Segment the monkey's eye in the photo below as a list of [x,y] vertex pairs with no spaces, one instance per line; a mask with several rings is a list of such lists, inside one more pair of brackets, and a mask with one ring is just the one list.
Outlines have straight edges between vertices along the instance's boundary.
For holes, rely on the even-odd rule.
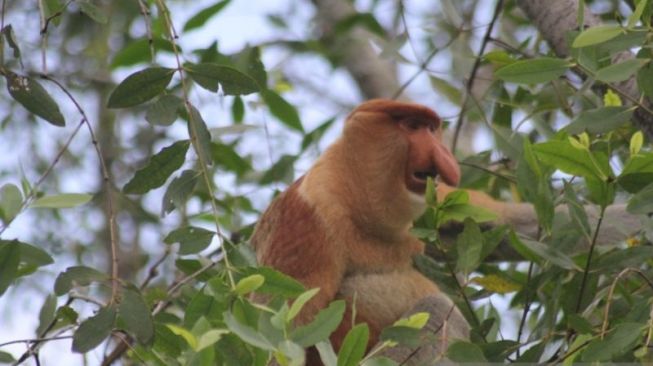
[[428,128],[431,133],[435,133],[437,130],[436,126],[434,124],[430,123],[429,125],[428,123]]
[[406,119],[408,120],[401,121],[400,125],[405,129],[411,131],[416,131],[423,127],[424,125],[423,123],[417,120],[413,119]]

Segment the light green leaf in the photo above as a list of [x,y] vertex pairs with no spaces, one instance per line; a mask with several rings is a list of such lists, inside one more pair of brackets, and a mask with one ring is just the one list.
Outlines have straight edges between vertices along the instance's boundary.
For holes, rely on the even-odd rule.
[[624,32],[622,28],[618,25],[599,25],[585,30],[580,33],[574,40],[571,47],[577,48],[584,47],[605,42],[616,37]]
[[229,331],[225,329],[211,329],[206,332],[200,336],[197,342],[197,346],[196,351],[198,352],[205,348],[211,346],[219,341],[222,337],[224,335],[229,333]]
[[545,83],[558,78],[564,74],[568,70],[571,65],[568,61],[556,58],[542,57],[544,58],[522,60],[509,64],[495,71],[495,76],[502,80],[509,82],[531,84]]
[[183,99],[171,94],[167,94],[162,96],[156,101],[148,106],[146,113],[145,118],[150,124],[164,126],[169,126],[174,123],[178,116],[179,110],[183,105]]
[[646,186],[653,181],[653,153],[648,153],[644,154],[640,153],[631,157],[627,162],[618,178],[618,183],[627,191],[631,193],[635,193]]
[[591,153],[585,149],[581,150],[572,146],[566,141],[550,141],[544,143],[533,145],[533,150],[539,159],[544,163],[552,166],[568,174],[586,177],[593,177],[600,180],[604,180],[607,174],[601,171],[596,164],[593,163]]
[[2,245],[0,248],[0,295],[2,295],[17,277],[17,272],[20,261],[20,250],[18,246],[14,245]]
[[185,329],[176,325],[172,324],[166,324],[166,327],[175,334],[183,338],[193,350],[197,351],[199,348],[199,343],[196,337],[192,333]]
[[275,348],[265,336],[253,328],[241,323],[235,318],[233,314],[229,312],[225,312],[223,315],[224,321],[228,328],[232,332],[245,342],[267,351],[275,351]]
[[344,339],[340,350],[338,354],[338,359],[337,366],[356,366],[362,359],[366,349],[369,337],[369,329],[366,323],[355,325],[348,333]]
[[608,83],[625,81],[631,77],[642,67],[650,61],[647,60],[635,58],[607,66],[598,70],[594,76],[598,80]]
[[176,70],[162,67],[151,67],[136,72],[130,75],[117,86],[115,90],[111,93],[107,106],[109,108],[123,108],[135,106],[143,103],[162,93],[170,82]]
[[325,366],[337,366],[337,357],[329,340],[325,341],[318,342],[315,346],[318,351],[321,360]]
[[648,214],[653,212],[653,183],[651,183],[638,192],[630,198],[626,207],[627,211],[633,214]]
[[618,361],[617,357],[624,354],[632,349],[642,336],[642,331],[647,326],[637,323],[632,323],[627,322],[618,324],[604,339],[596,339],[589,344],[582,354],[582,360],[588,362],[611,361],[611,360]]
[[316,343],[327,339],[332,332],[335,331],[342,320],[344,313],[346,304],[344,300],[335,300],[326,308],[321,310],[315,317],[311,323],[297,328],[291,332],[290,338],[303,347],[308,347],[316,344]]
[[62,194],[47,196],[42,197],[35,200],[30,206],[34,208],[70,208],[82,205],[90,201],[93,197],[93,195],[87,194],[65,193],[67,194]]
[[22,194],[19,188],[12,184],[4,184],[0,190],[0,217],[3,221],[8,222],[14,219],[17,214],[19,213],[23,203],[23,199]]
[[254,291],[263,285],[265,279],[262,275],[258,274],[254,274],[241,279],[238,282],[234,290],[235,293],[241,296],[245,295]]
[[430,317],[429,312],[418,312],[413,314],[406,318],[402,318],[394,322],[393,326],[404,326],[416,329],[422,329],[427,323]]
[[600,134],[612,131],[620,127],[629,121],[632,116],[634,109],[630,107],[620,106],[611,106],[582,111],[577,118],[564,128],[569,134],[579,134],[585,131],[594,134]]
[[480,347],[472,343],[464,341],[457,341],[451,344],[447,350],[447,357],[452,361],[456,363],[487,363],[487,360],[484,355]]
[[458,257],[456,265],[457,271],[463,272],[464,274],[468,274],[472,271],[477,268],[480,263],[483,244],[483,238],[479,226],[471,219],[467,218],[464,222],[464,228],[462,233],[458,237],[456,243],[456,250],[458,254]]
[[636,131],[632,136],[630,140],[629,147],[630,156],[638,154],[642,147],[643,143],[643,139],[644,137],[642,131]]
[[292,304],[288,312],[287,316],[286,321],[290,321],[296,317],[307,302],[311,300],[320,290],[319,288],[313,288],[301,294],[297,298]]

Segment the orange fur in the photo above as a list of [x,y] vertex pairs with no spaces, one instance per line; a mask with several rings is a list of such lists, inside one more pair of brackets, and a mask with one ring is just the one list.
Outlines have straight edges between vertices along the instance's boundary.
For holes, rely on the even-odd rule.
[[[458,183],[460,172],[454,157],[441,142],[440,118],[432,111],[421,105],[385,100],[375,100],[364,103],[353,111],[347,119],[342,136],[322,155],[304,177],[300,178],[275,200],[263,215],[251,239],[259,264],[273,267],[301,281],[307,288],[320,287],[320,291],[306,306],[298,318],[300,323],[307,322],[333,299],[345,299],[350,308],[356,297],[356,322],[366,321],[371,329],[370,346],[377,342],[380,330],[391,324],[423,298],[440,292],[436,286],[412,267],[412,257],[423,252],[424,244],[409,233],[413,220],[424,211],[425,173],[438,176],[447,183],[454,185]],[[352,322],[349,308],[340,327],[331,337],[334,347],[338,349]],[[438,193],[439,197],[451,188],[441,184]]]

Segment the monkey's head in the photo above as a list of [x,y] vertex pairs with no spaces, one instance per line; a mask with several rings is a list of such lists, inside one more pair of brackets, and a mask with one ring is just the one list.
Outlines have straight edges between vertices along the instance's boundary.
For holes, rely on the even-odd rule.
[[453,186],[458,184],[460,177],[460,169],[453,155],[442,142],[441,120],[435,112],[423,105],[389,100],[371,100],[360,105],[347,117],[341,142],[345,146],[348,165],[352,167],[352,174],[358,186],[365,188],[367,199],[365,203],[378,210],[399,211],[394,214],[387,213],[399,220],[409,216],[409,220],[422,213],[424,206],[424,195],[428,177],[439,178],[446,183]]

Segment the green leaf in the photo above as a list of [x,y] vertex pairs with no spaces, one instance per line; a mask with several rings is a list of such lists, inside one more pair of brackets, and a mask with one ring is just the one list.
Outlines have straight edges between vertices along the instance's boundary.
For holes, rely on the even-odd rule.
[[268,106],[272,115],[278,119],[288,127],[304,134],[304,130],[297,110],[283,98],[278,94],[270,90],[261,90],[261,95]]
[[194,15],[184,24],[183,31],[186,32],[200,27],[204,25],[209,19],[217,14],[225,8],[232,0],[223,0],[201,10]]
[[384,342],[389,342],[393,345],[396,344],[400,344],[409,347],[414,348],[419,346],[421,342],[421,334],[420,330],[413,327],[406,326],[400,325],[392,325],[394,326],[387,327],[382,330],[380,337]]
[[648,214],[653,212],[653,183],[648,185],[631,197],[626,207],[627,211],[633,214]]
[[74,287],[81,286],[86,286],[92,282],[108,280],[107,275],[92,268],[83,266],[72,266],[74,267],[69,267],[63,272],[58,275],[55,282],[54,287],[55,294],[58,296],[65,294]]
[[[152,57],[150,45],[150,40],[143,38],[131,42],[117,52],[114,57],[111,64],[111,69],[122,67],[132,66],[137,64],[150,62]],[[171,42],[163,38],[153,37],[151,45],[155,52],[161,51],[165,51],[169,53],[174,53],[174,49]],[[177,51],[181,53],[182,51],[178,44],[177,47]]]
[[196,154],[199,156],[201,153],[202,160],[206,165],[211,166],[213,162],[211,158],[211,135],[203,118],[199,111],[196,107],[191,105],[190,108],[191,114],[188,120],[188,135],[196,139],[194,146]]
[[27,77],[23,77],[9,71],[5,71],[5,76],[7,84],[7,88],[10,95],[25,108],[32,113],[42,118],[48,122],[56,126],[65,126],[65,119],[56,103],[49,94],[38,82],[31,78]]
[[[512,232],[511,237],[511,243],[521,255],[524,249],[531,253],[524,256],[528,259],[534,258],[542,259],[551,263],[564,269],[581,271],[581,269],[577,266],[573,260],[556,248],[550,245],[544,244],[540,242],[523,238],[519,239]],[[518,241],[520,245],[515,246],[515,241]]]
[[0,351],[0,363],[12,364],[16,362],[16,361],[13,356],[9,353],[8,352]]
[[481,348],[473,343],[462,341],[457,341],[451,344],[447,350],[447,357],[452,361],[456,363],[466,363],[470,362],[477,363],[487,363],[487,360],[484,355]]
[[624,168],[618,178],[618,183],[627,191],[631,193],[635,193],[646,186],[653,181],[653,153],[648,153],[646,154],[639,154],[631,157],[627,162]]
[[105,24],[108,22],[108,18],[106,14],[99,8],[93,4],[87,1],[78,1],[77,3],[80,8],[80,11],[96,22],[100,24]]
[[122,81],[111,94],[107,106],[109,108],[123,108],[135,106],[143,103],[162,93],[166,88],[176,70],[162,67],[151,67],[135,72]]
[[17,277],[17,273],[20,260],[20,250],[18,246],[14,245],[2,245],[0,248],[0,295],[2,295]]
[[46,298],[39,312],[39,324],[36,330],[36,334],[40,336],[50,325],[55,319],[56,314],[55,313],[57,305],[57,298],[53,294],[49,294]]
[[365,360],[362,364],[361,366],[398,366],[399,364],[395,361],[383,356],[379,356],[381,357],[374,357],[370,359]]
[[321,360],[324,364],[324,366],[337,366],[337,357],[330,342],[328,341],[320,341],[315,346],[318,351]]
[[551,141],[533,145],[533,150],[539,159],[544,163],[552,166],[568,174],[586,177],[593,177],[601,180],[605,178],[606,174],[599,169],[593,162],[592,157],[589,151],[575,148],[568,141]]
[[185,329],[176,325],[172,324],[166,324],[166,327],[174,334],[179,336],[184,339],[191,348],[191,349],[196,350],[198,349],[199,343],[196,337],[192,333]]
[[232,117],[235,123],[241,123],[243,120],[245,112],[245,109],[243,101],[241,97],[240,96],[236,96],[233,101],[231,109]]
[[456,267],[458,271],[468,274],[479,266],[481,258],[481,253],[483,246],[483,238],[479,226],[471,219],[467,218],[464,222],[464,228],[462,232],[458,237],[456,243],[456,249],[458,256]]
[[307,302],[311,300],[320,290],[319,288],[313,288],[301,294],[297,298],[292,304],[287,314],[286,321],[290,321],[296,317]]
[[342,34],[348,32],[352,29],[358,26],[364,28],[380,37],[388,37],[385,30],[376,19],[373,14],[369,13],[355,13],[338,21],[333,28],[334,32],[338,34]]
[[259,85],[253,78],[235,68],[228,66],[210,63],[203,63],[199,64],[186,64],[185,68],[192,79],[205,89],[216,93],[220,84],[225,95],[246,95],[259,91]]
[[634,108],[622,106],[620,107],[605,107],[582,111],[579,116],[563,129],[570,134],[579,134],[586,131],[593,134],[603,134],[614,130],[629,122],[634,110]]
[[235,151],[234,146],[227,145],[220,143],[213,143],[211,146],[211,155],[216,164],[226,169],[235,173],[238,177],[242,177],[246,173],[252,170],[252,167],[249,161],[243,158]]
[[203,334],[198,338],[197,349],[198,352],[205,348],[209,347],[218,342],[222,337],[224,335],[229,333],[229,331],[225,329],[211,329]]
[[5,222],[11,222],[20,211],[23,203],[23,199],[22,194],[19,188],[12,184],[4,184],[0,190],[0,219]]
[[165,192],[162,202],[162,216],[171,212],[176,208],[182,208],[191,196],[197,184],[200,173],[193,170],[184,170],[180,175],[172,180]]
[[229,312],[225,312],[223,316],[225,323],[232,332],[245,342],[267,351],[274,351],[275,347],[264,337],[265,336],[253,328],[241,323],[235,318],[233,314]]
[[146,166],[136,172],[133,178],[123,187],[123,192],[129,194],[143,194],[151,190],[162,186],[173,172],[180,168],[184,162],[187,151],[190,145],[190,140],[182,140],[176,142],[169,146],[164,148],[150,159]]
[[499,69],[495,72],[495,76],[504,81],[518,83],[533,84],[544,83],[558,78],[564,74],[571,66],[569,62],[565,60],[556,58],[542,57],[544,58],[522,60],[509,64]]
[[102,343],[110,335],[114,325],[116,317],[116,310],[112,307],[104,307],[94,316],[89,318],[82,322],[74,333],[72,347],[73,352],[80,353],[85,353],[93,349]]
[[577,48],[584,47],[601,43],[605,42],[611,39],[616,37],[624,32],[622,28],[618,25],[599,25],[585,30],[580,33],[574,40],[571,47]]
[[641,324],[624,322],[619,324],[603,339],[596,339],[587,345],[582,354],[582,360],[585,362],[594,362],[616,360],[616,358],[624,354],[632,349],[642,336],[642,330],[646,327]]
[[290,338],[303,347],[308,347],[316,344],[316,343],[327,339],[332,332],[335,331],[342,320],[344,313],[346,304],[344,300],[335,300],[328,307],[320,311],[315,317],[311,323],[297,328],[291,332]]
[[169,126],[177,120],[179,109],[183,107],[183,99],[171,94],[167,94],[162,96],[156,101],[148,106],[146,113],[145,118],[150,124],[164,126]]
[[294,172],[293,167],[294,162],[297,160],[297,156],[293,155],[283,155],[269,170],[265,172],[263,176],[259,182],[262,185],[269,184],[274,182],[283,181],[292,181]]
[[122,299],[118,311],[125,325],[127,331],[137,339],[142,344],[150,344],[154,338],[154,325],[152,315],[148,306],[137,288],[133,287],[126,287],[122,293]]
[[637,3],[637,4],[635,9],[632,14],[628,17],[628,26],[627,24],[628,29],[633,29],[636,25],[636,24],[640,19],[645,9],[647,4],[647,0],[642,0]]
[[36,199],[29,207],[36,208],[70,208],[82,205],[90,201],[93,197],[93,195],[88,194],[67,193],[56,195],[46,196]]
[[[11,24],[4,26],[0,31],[3,34],[8,46],[12,49],[13,53],[13,57],[18,60],[22,59],[21,58],[21,53],[20,49],[16,40],[15,33]],[[0,44],[2,43],[0,40]]]
[[644,137],[642,131],[636,131],[631,137],[629,145],[629,151],[631,156],[639,153],[643,145]]
[[256,290],[259,293],[280,296],[287,298],[293,298],[298,296],[305,292],[305,289],[303,285],[295,279],[270,267],[249,267],[247,268],[243,268],[241,272],[245,275],[258,274],[262,275],[265,279],[263,285]]
[[213,231],[191,226],[180,228],[172,231],[163,239],[166,244],[180,243],[179,252],[180,255],[193,254],[200,252],[208,247],[215,234]]
[[246,277],[238,281],[234,290],[235,293],[241,296],[248,294],[254,291],[263,285],[265,281],[265,277],[259,274],[254,274]]
[[[639,89],[650,99],[653,100],[653,62],[651,62],[651,58],[653,58],[653,52],[649,48],[643,47],[637,54],[637,58],[648,61],[648,63],[638,70],[636,78]],[[640,1],[645,2],[645,0]]]
[[459,86],[453,85],[448,81],[444,79],[429,75],[430,85],[431,83],[432,88],[436,90],[439,94],[445,96],[447,100],[456,105],[459,105],[463,99],[461,90]]
[[598,70],[594,76],[598,80],[608,83],[625,81],[635,74],[639,69],[649,62],[648,60],[644,60],[635,58],[607,66]]
[[337,366],[357,366],[362,359],[366,350],[369,337],[369,329],[366,323],[356,325],[349,331],[344,339],[338,355],[338,359]]
[[10,245],[16,246],[20,251],[20,262],[27,266],[39,267],[54,263],[53,259],[47,252],[42,249],[32,245],[16,240],[0,240],[0,247]]

